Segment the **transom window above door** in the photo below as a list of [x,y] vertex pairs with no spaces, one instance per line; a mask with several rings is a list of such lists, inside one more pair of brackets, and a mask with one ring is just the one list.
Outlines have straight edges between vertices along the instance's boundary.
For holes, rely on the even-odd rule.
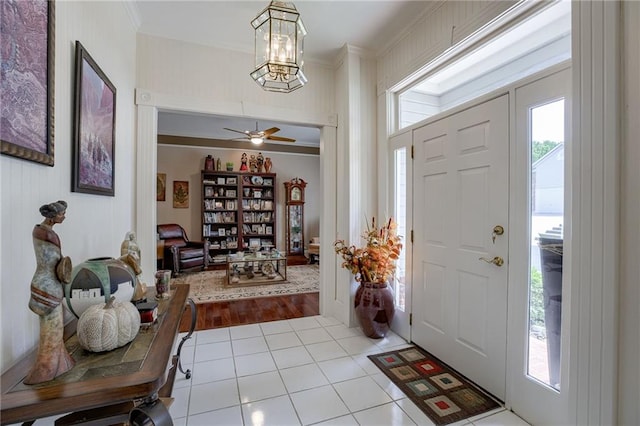
[[398,115],[394,131],[400,130],[473,99],[571,58],[571,27],[570,2],[563,1],[555,4],[512,26],[471,53],[461,51],[459,54],[444,52],[450,59],[437,58],[425,66],[423,74],[420,78],[404,88],[396,91],[396,98]]

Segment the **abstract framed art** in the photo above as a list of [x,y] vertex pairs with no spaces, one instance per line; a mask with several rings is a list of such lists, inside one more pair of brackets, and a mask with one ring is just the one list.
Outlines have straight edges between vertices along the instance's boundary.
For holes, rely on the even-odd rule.
[[80,42],[76,40],[74,130],[72,191],[100,195],[115,196],[115,125],[116,103],[116,88],[107,77]]
[[0,120],[0,150],[2,154],[51,166],[54,166],[54,119],[55,17],[53,0],[34,0],[30,1],[0,2],[0,38],[2,45],[0,52],[1,71],[0,82]]

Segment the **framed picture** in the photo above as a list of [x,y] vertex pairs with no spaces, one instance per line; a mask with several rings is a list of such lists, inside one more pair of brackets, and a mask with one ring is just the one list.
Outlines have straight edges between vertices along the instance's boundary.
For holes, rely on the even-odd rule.
[[[0,27],[0,37],[3,46],[2,63],[2,77],[0,81],[0,105],[5,105],[0,110],[0,150],[2,154],[50,166],[54,166],[54,113],[55,23],[54,2],[45,0],[32,0],[7,3],[2,2],[2,9]],[[12,52],[19,52],[9,59],[5,54],[10,55],[10,48]]]
[[261,244],[261,242],[260,238],[250,238],[249,241],[249,247],[252,248],[259,248]]
[[189,181],[173,181],[173,208],[189,208]]
[[157,173],[157,201],[166,201],[166,174],[164,173]]
[[234,185],[238,182],[237,181],[235,177],[229,177],[228,176],[226,184],[227,183],[229,185]]
[[234,198],[237,196],[236,190],[227,190],[225,194],[227,197]]
[[72,191],[100,195],[114,196],[115,188],[115,145],[116,89],[79,41],[76,41],[75,105],[74,118],[74,138]]

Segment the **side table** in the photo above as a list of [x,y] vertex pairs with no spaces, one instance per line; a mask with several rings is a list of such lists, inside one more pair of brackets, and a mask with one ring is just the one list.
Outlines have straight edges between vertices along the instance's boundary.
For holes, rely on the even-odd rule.
[[[65,343],[69,352],[77,362],[73,369],[50,381],[35,385],[25,385],[22,381],[34,362],[37,348],[1,376],[1,424],[32,421],[36,419],[60,414],[71,413],[56,420],[56,426],[90,422],[94,424],[106,424],[123,423],[135,418],[135,422],[144,422],[144,416],[157,425],[172,425],[171,418],[159,398],[171,396],[176,370],[183,371],[180,361],[180,351],[185,341],[190,338],[195,326],[195,304],[189,299],[192,316],[192,324],[189,332],[179,344],[176,354],[172,356],[171,352],[177,337],[180,320],[187,305],[189,285],[173,285],[171,298],[159,301],[157,322],[142,328],[134,340],[123,347],[104,353],[92,353],[84,350],[79,346],[75,332],[76,321],[72,321],[65,329]],[[191,372],[187,369],[186,374],[190,377]]]

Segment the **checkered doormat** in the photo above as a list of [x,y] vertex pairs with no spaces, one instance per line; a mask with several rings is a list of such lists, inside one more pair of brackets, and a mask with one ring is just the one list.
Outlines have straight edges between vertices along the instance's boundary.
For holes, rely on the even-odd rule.
[[429,353],[415,346],[409,348],[368,356],[385,374],[396,385],[437,425],[444,425],[478,415],[501,406],[490,396]]

